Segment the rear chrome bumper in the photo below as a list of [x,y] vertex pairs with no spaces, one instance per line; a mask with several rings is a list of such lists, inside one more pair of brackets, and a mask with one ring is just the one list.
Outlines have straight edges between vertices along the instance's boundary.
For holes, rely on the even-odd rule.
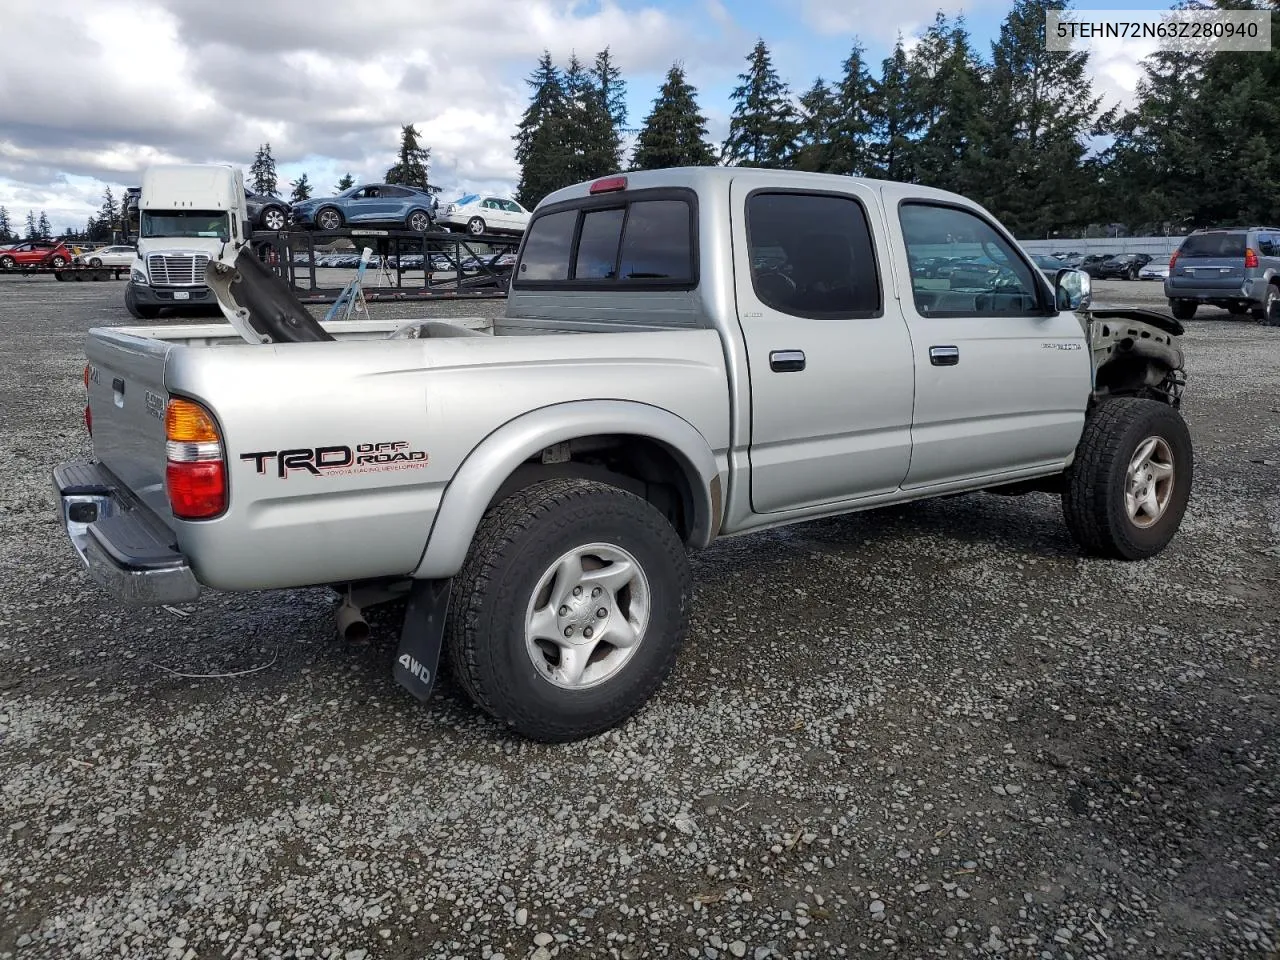
[[53,483],[63,526],[90,577],[116,599],[129,605],[155,605],[191,601],[200,595],[201,587],[185,557],[179,552],[169,531],[148,510],[128,496],[114,476],[97,462],[81,461],[62,464],[53,470]]

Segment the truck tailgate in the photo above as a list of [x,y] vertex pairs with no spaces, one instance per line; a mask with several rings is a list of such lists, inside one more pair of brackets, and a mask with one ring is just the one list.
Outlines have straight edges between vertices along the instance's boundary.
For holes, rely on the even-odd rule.
[[88,397],[94,453],[98,460],[164,523],[170,523],[172,515],[165,489],[165,408],[169,397],[164,386],[165,359],[174,344],[136,336],[101,331],[90,334],[85,351],[89,362]]

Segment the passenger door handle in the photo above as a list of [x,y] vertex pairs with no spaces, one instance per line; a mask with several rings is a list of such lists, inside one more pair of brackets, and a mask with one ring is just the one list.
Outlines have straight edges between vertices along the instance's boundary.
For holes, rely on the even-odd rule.
[[942,366],[957,365],[959,361],[959,350],[957,346],[951,345],[944,346],[931,346],[929,352],[931,365]]
[[805,354],[799,350],[779,350],[770,352],[770,368],[775,372],[790,372],[801,371],[805,369],[806,361]]

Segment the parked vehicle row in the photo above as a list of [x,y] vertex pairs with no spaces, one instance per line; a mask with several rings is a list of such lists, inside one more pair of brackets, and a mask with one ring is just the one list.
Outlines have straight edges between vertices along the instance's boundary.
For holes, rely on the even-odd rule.
[[[437,198],[428,190],[407,185],[376,183],[353,186],[334,197],[309,199],[292,204],[288,210],[293,222],[300,227],[331,231],[350,225],[379,225],[425,232],[438,229],[462,231],[475,235],[524,232],[531,214],[513,199],[469,193],[441,209]],[[283,229],[283,224],[278,227],[263,224],[265,229]]]

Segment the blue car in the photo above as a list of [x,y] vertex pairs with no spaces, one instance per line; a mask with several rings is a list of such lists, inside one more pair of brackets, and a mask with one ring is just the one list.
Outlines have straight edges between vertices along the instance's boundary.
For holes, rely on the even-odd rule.
[[375,224],[421,231],[434,229],[437,199],[425,189],[398,184],[377,183],[351,187],[335,197],[311,199],[295,203],[290,207],[294,222],[300,226],[329,230],[335,230],[347,225]]

